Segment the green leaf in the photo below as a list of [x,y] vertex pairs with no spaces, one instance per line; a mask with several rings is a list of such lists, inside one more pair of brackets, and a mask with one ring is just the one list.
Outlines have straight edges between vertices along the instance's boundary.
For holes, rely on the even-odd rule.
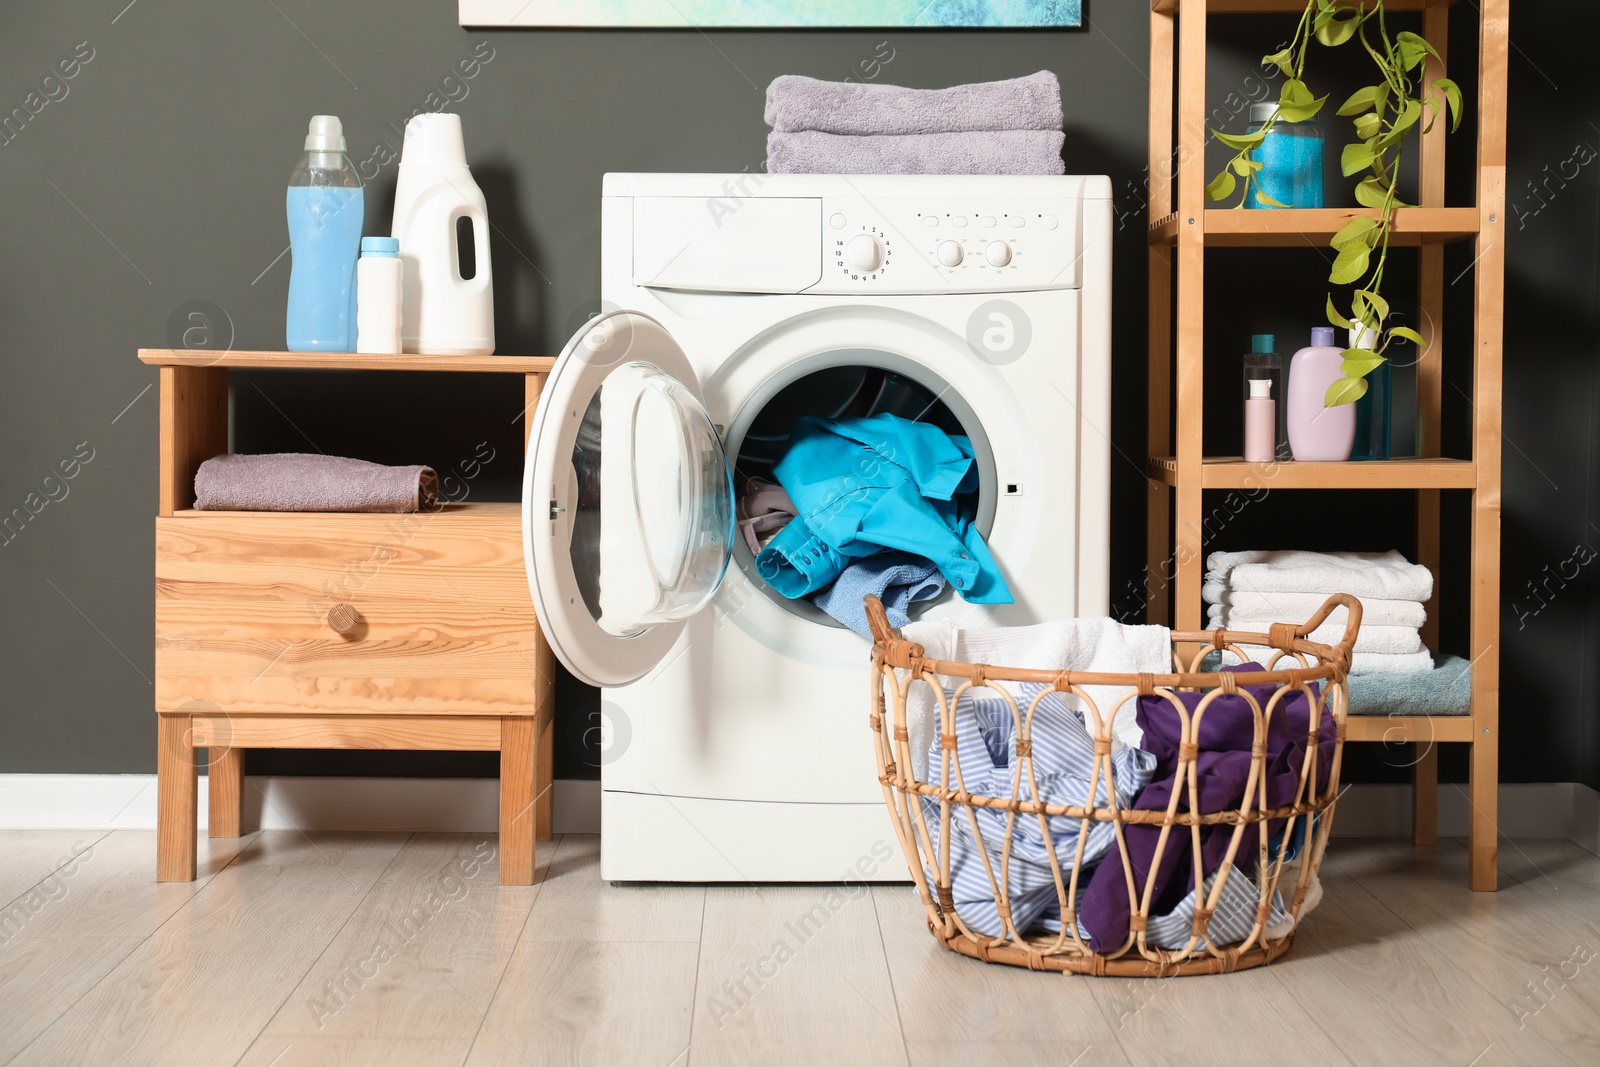
[[1375,312],[1368,304],[1365,298],[1366,290],[1358,290],[1352,297],[1352,315],[1358,324],[1364,328],[1370,328],[1375,320]]
[[1361,241],[1344,246],[1339,252],[1330,271],[1329,281],[1335,284],[1350,284],[1356,282],[1366,274],[1371,250]]
[[1293,48],[1287,48],[1279,52],[1262,57],[1261,66],[1275,65],[1286,76],[1292,79],[1295,75],[1293,64]]
[[1390,328],[1389,333],[1391,338],[1400,338],[1410,341],[1420,347],[1426,347],[1426,342],[1419,332],[1408,327],[1398,326]]
[[1404,70],[1410,71],[1423,62],[1428,55],[1432,55],[1435,59],[1440,59],[1438,52],[1422,37],[1409,31],[1402,31],[1395,36],[1396,48]]
[[1230,134],[1214,129],[1210,131],[1217,140],[1223,144],[1238,151],[1247,151],[1258,146],[1264,141],[1266,134],[1260,131],[1246,134]]
[[1375,85],[1361,88],[1351,95],[1338,110],[1337,114],[1341,116],[1351,116],[1375,108],[1380,98],[1380,94],[1387,92],[1387,86],[1379,86]]
[[1354,194],[1359,204],[1363,206],[1381,210],[1385,207],[1389,187],[1381,179],[1374,177],[1368,177],[1358,184]]
[[1329,408],[1347,404],[1359,399],[1367,392],[1368,384],[1364,378],[1347,378],[1338,379],[1330,385],[1325,395],[1324,406]]
[[1463,107],[1463,99],[1459,87],[1450,78],[1440,78],[1433,83],[1433,88],[1443,93],[1448,106],[1451,118],[1451,132],[1455,132],[1459,128]]
[[1286,80],[1280,92],[1279,108],[1278,113],[1283,120],[1291,122],[1299,122],[1308,120],[1316,115],[1327,100],[1327,96],[1314,98],[1303,82],[1297,79],[1291,78]]
[[1390,310],[1388,301],[1376,292],[1368,290],[1359,290],[1355,295],[1360,297],[1376,314],[1379,320],[1386,319]]
[[1255,195],[1256,201],[1260,204],[1275,208],[1287,208],[1289,205],[1274,199],[1268,195],[1257,185],[1255,188]]
[[1420,102],[1412,99],[1406,99],[1391,124],[1389,132],[1378,141],[1376,146],[1380,151],[1400,142],[1408,131],[1420,118],[1422,109]]
[[1368,141],[1378,136],[1382,130],[1382,118],[1374,111],[1361,116],[1354,120],[1355,133],[1358,138],[1364,141]]
[[1282,86],[1280,92],[1280,102],[1290,104],[1306,104],[1312,100],[1312,95],[1303,81],[1290,77]]
[[1353,241],[1361,240],[1370,247],[1373,242],[1369,235],[1378,228],[1378,221],[1365,215],[1351,220],[1338,231],[1330,241],[1330,246],[1338,250]]
[[1222,170],[1205,188],[1205,196],[1207,200],[1216,201],[1224,200],[1232,194],[1236,186],[1234,175],[1227,170]]
[[[1314,32],[1319,42],[1328,47],[1336,47],[1345,43],[1353,36],[1362,19],[1360,9],[1347,4],[1339,4],[1323,10],[1314,23]],[[1339,18],[1340,13],[1346,17]]]
[[1385,358],[1367,350],[1361,349],[1349,349],[1344,352],[1341,367],[1342,372],[1350,379],[1362,378],[1385,362]]
[[1372,166],[1377,155],[1372,145],[1362,142],[1345,145],[1341,155],[1341,169],[1343,174],[1348,177]]
[[1327,298],[1326,311],[1328,322],[1333,326],[1345,329],[1353,329],[1356,325],[1339,313],[1332,300],[1331,293]]

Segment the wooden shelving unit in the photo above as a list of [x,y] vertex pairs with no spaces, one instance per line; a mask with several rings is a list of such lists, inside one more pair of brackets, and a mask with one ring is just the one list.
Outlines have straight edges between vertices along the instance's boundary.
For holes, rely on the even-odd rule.
[[191,881],[196,873],[198,750],[206,750],[210,837],[239,836],[246,749],[298,748],[498,751],[500,755],[499,872],[503,884],[532,884],[536,841],[550,838],[554,659],[535,618],[524,572],[520,504],[464,501],[413,514],[195,511],[193,481],[200,462],[229,449],[228,380],[231,369],[504,373],[523,376],[524,436],[553,359],[546,357],[453,357],[237,351],[139,350],[140,361],[160,367],[160,498],[156,522],[155,695],[158,729],[158,881]]
[[[1496,888],[1497,841],[1502,330],[1504,282],[1507,38],[1509,0],[1480,0],[1473,10],[1481,19],[1475,111],[1478,129],[1475,205],[1445,207],[1446,122],[1419,136],[1419,206],[1398,211],[1392,244],[1418,246],[1420,306],[1425,346],[1416,370],[1423,457],[1376,462],[1247,464],[1239,458],[1203,456],[1205,257],[1207,247],[1324,247],[1347,220],[1371,212],[1365,209],[1271,210],[1206,209],[1205,184],[1207,18],[1217,13],[1303,12],[1305,0],[1151,0],[1149,260],[1148,561],[1151,573],[1173,574],[1170,600],[1165,582],[1149,583],[1148,617],[1186,629],[1203,629],[1203,491],[1258,488],[1414,490],[1417,513],[1415,559],[1433,571],[1436,590],[1423,636],[1431,648],[1438,648],[1441,490],[1454,489],[1471,493],[1470,604],[1447,607],[1469,612],[1472,705],[1468,717],[1351,718],[1347,740],[1407,740],[1418,746],[1413,769],[1413,839],[1421,845],[1437,839],[1437,742],[1470,744],[1470,883],[1476,891]],[[1471,458],[1441,456],[1444,243],[1473,241],[1474,336],[1471,341]],[[1421,11],[1424,35],[1446,57],[1451,0],[1387,0],[1387,11]],[[1441,76],[1431,58],[1423,81]],[[1463,339],[1451,342],[1452,351],[1467,349]]]

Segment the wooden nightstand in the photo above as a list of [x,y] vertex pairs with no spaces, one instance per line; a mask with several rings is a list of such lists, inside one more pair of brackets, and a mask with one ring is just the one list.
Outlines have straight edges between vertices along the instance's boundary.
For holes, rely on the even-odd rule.
[[553,361],[546,357],[478,357],[140,350],[141,361],[160,366],[160,510],[156,525],[155,701],[158,718],[158,881],[188,881],[196,876],[198,749],[208,749],[210,837],[239,836],[244,752],[251,747],[500,751],[500,883],[529,884],[533,877],[535,840],[549,839],[554,660],[538,628],[524,570],[519,504],[464,502],[410,515],[194,511],[192,480],[201,461],[228,450],[228,375],[230,367],[505,373],[525,376],[526,424]]

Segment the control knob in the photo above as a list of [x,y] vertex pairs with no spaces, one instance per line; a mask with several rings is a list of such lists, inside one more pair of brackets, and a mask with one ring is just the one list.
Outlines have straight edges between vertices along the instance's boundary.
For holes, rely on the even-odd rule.
[[883,249],[878,240],[869,234],[858,234],[849,241],[845,249],[845,260],[851,269],[861,272],[875,272],[883,263]]
[[964,251],[962,245],[955,241],[944,241],[938,246],[937,255],[940,263],[947,267],[955,267],[962,263],[964,256]]
[[989,244],[985,251],[985,258],[990,265],[997,267],[1005,266],[1011,261],[1012,251],[1007,243],[1000,241],[996,241]]

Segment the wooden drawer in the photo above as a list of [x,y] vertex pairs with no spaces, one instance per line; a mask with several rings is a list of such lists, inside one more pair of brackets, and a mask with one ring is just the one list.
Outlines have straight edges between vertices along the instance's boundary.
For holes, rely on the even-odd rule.
[[[156,710],[197,710],[192,701],[208,702],[221,711],[294,713],[311,707],[322,713],[532,715],[535,709],[537,625],[525,577],[518,504],[475,504],[415,515],[184,513],[156,520]],[[342,635],[327,621],[330,610],[341,603],[355,610],[355,627]]]

